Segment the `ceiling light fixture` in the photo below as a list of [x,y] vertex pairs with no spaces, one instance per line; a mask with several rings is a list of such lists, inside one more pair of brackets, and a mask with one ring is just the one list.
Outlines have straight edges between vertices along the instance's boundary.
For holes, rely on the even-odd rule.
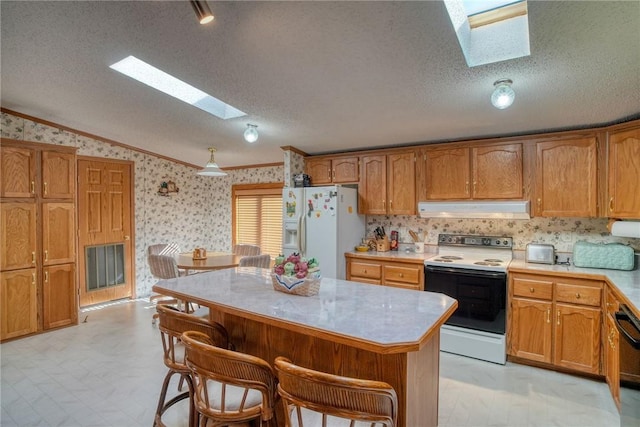
[[214,156],[214,152],[217,150],[211,146],[208,150],[210,151],[211,155],[210,159],[206,166],[197,173],[198,175],[207,176],[225,176],[228,174],[221,170],[215,161]]
[[258,139],[259,135],[257,129],[257,125],[249,124],[247,124],[247,128],[244,132],[244,138],[247,142],[252,143],[256,142]]
[[491,102],[493,106],[499,109],[505,109],[512,105],[515,97],[515,93],[511,86],[514,82],[510,79],[500,79],[493,83],[495,88],[491,96]]
[[191,0],[190,2],[197,16],[199,23],[204,25],[213,21],[214,17],[206,1],[202,0]]

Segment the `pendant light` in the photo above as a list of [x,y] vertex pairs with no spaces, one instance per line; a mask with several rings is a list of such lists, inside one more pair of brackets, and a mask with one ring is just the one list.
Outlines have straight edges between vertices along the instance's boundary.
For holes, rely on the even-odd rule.
[[211,146],[208,150],[210,151],[211,155],[210,159],[206,166],[197,173],[198,175],[207,176],[225,176],[228,174],[221,170],[215,161],[214,156],[214,152],[217,150]]
[[491,97],[491,102],[493,106],[499,109],[505,109],[512,105],[514,101],[515,95],[515,91],[510,87],[513,81],[509,79],[501,79],[494,82],[494,90]]
[[244,138],[247,142],[252,143],[256,142],[258,139],[259,135],[257,129],[257,125],[249,124],[247,124],[247,128],[244,132]]
[[191,0],[190,2],[197,16],[199,23],[203,25],[213,21],[214,17],[208,5],[205,0]]

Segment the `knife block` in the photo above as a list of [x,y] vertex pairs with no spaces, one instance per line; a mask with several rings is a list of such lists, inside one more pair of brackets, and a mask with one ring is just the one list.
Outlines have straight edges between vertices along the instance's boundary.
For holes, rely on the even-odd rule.
[[388,236],[385,235],[382,239],[376,239],[376,251],[379,252],[385,252],[390,251],[390,244]]

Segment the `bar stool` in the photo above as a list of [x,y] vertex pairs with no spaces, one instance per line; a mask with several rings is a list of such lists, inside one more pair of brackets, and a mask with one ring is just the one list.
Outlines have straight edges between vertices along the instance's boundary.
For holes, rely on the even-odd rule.
[[186,350],[186,364],[191,369],[193,382],[195,407],[200,417],[200,425],[204,427],[223,426],[255,420],[259,420],[261,426],[276,426],[275,404],[277,400],[276,379],[273,369],[267,362],[257,357],[216,347],[206,335],[196,331],[188,331],[181,336]]
[[[164,354],[164,362],[168,369],[161,389],[154,421],[154,426],[168,426],[162,418],[166,411],[185,399],[189,399],[189,425],[196,426],[196,415],[193,403],[193,384],[190,374],[190,369],[186,366],[184,361],[185,353],[184,346],[181,340],[182,333],[186,331],[198,331],[206,336],[212,344],[226,348],[230,347],[227,330],[221,325],[189,314],[184,313],[169,305],[158,304],[156,308],[159,320],[159,324]],[[185,381],[189,391],[180,393],[167,401],[166,397],[171,379],[176,373],[180,378],[178,390],[182,392],[182,385]],[[179,406],[185,405],[181,402]]]
[[393,427],[397,426],[398,405],[396,393],[392,386],[384,382],[346,377],[321,372],[294,365],[290,360],[279,356],[275,361],[275,369],[279,378],[278,391],[285,408],[285,426],[290,427],[311,427],[333,425],[359,425]]

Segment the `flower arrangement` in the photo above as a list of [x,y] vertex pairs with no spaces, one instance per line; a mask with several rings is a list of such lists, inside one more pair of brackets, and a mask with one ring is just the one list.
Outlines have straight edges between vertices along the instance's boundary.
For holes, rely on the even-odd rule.
[[272,283],[275,290],[287,293],[306,296],[316,295],[319,291],[320,283],[320,273],[318,261],[314,258],[307,259],[295,253],[285,258],[282,254],[275,259],[272,277]]
[[299,279],[305,278],[310,273],[317,271],[319,263],[316,258],[307,259],[301,256],[297,253],[295,253],[286,258],[282,254],[275,258],[274,273],[281,276],[295,277]]

